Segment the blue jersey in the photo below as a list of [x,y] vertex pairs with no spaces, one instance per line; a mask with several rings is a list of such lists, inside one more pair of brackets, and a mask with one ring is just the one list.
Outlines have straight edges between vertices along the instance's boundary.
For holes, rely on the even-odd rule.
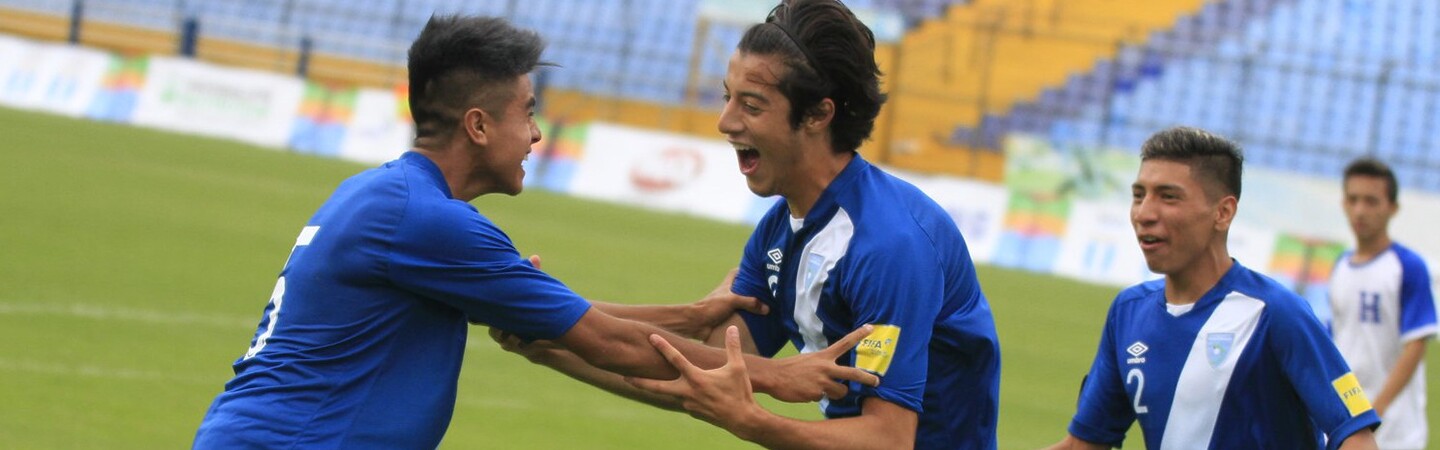
[[917,412],[919,420],[915,448],[995,448],[1000,365],[998,340],[989,306],[979,286],[965,242],[949,215],[921,191],[869,164],[857,155],[825,190],[800,224],[793,224],[785,201],[777,202],[758,225],[745,249],[733,289],[737,294],[758,297],[772,308],[767,316],[743,315],[761,353],[771,357],[789,341],[803,352],[820,350],[864,324],[877,324],[875,332],[847,356],[849,363],[881,375],[879,388],[851,384],[851,393],[842,399],[820,403],[827,418],[860,415],[862,397],[877,397]]
[[293,247],[247,353],[234,363],[235,376],[212,404],[195,437],[195,448],[436,448],[451,419],[469,321],[491,324],[528,338],[555,338],[565,333],[590,308],[588,303],[522,258],[506,235],[468,203],[453,198],[439,168],[418,152],[348,178],[313,216]]
[[1164,296],[1164,280],[1149,281],[1121,291],[1111,306],[1093,365],[1081,391],[1077,413],[1069,428],[1071,434],[1086,441],[1119,446],[1131,424],[1138,419],[1148,448],[1285,449],[1327,448],[1335,449],[1349,435],[1380,423],[1356,379],[1303,299],[1273,281],[1236,263],[1189,311],[1170,312]]

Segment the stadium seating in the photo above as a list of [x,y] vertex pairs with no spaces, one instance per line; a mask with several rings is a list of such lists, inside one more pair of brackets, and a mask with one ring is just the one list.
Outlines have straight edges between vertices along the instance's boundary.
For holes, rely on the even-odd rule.
[[[1060,146],[1104,145],[1135,149],[1155,129],[1176,124],[1200,126],[1234,138],[1246,147],[1251,161],[1272,168],[1331,175],[1356,155],[1372,154],[1395,163],[1406,186],[1440,191],[1440,177],[1423,176],[1440,168],[1430,149],[1440,145],[1440,135],[1431,132],[1440,122],[1440,2],[1425,0],[1186,0],[1138,3],[1119,10],[1110,0],[851,0],[853,8],[898,11],[909,30],[894,50],[884,49],[891,101],[876,136],[884,152],[876,156],[900,167],[998,179],[1003,159],[997,152],[1010,133],[1043,135]],[[726,60],[747,24],[701,20],[702,0],[528,0],[521,1],[391,0],[356,2],[341,0],[86,0],[84,41],[129,52],[173,52],[180,22],[196,19],[203,37],[198,56],[213,61],[281,71],[298,71],[301,41],[313,50],[308,75],[323,81],[352,81],[383,86],[403,82],[403,65],[408,44],[432,14],[467,13],[501,15],[542,33],[550,43],[546,58],[563,68],[542,70],[538,80],[560,115],[577,119],[600,118],[646,126],[710,134]],[[0,0],[1,9],[58,18],[33,35],[59,39],[73,3],[39,0]],[[122,40],[119,25],[133,28]]]
[[1177,124],[1199,126],[1230,136],[1246,147],[1250,161],[1271,168],[1333,177],[1352,158],[1370,153],[1395,163],[1405,186],[1440,191],[1440,181],[1422,174],[1440,168],[1430,149],[1440,143],[1431,130],[1440,120],[1440,106],[1435,95],[1440,74],[1434,37],[1440,18],[1440,4],[1424,0],[1373,2],[1330,0],[1233,0],[1207,3],[1198,13],[1180,18],[1171,29],[1153,32],[1145,42],[1126,47],[1113,58],[1099,59],[1092,68],[1003,113],[986,115],[977,126],[960,125],[951,133],[951,140],[977,141],[985,148],[998,148],[1004,135],[1015,132],[1039,134],[1063,145],[1106,145],[1134,149],[1155,129]]

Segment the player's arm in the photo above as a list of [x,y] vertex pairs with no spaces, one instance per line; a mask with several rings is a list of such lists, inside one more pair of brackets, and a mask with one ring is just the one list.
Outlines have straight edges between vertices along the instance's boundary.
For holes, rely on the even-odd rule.
[[[724,365],[727,357],[725,351],[677,336],[643,323],[615,318],[592,308],[584,314],[576,324],[556,341],[588,363],[601,369],[623,375],[666,380],[674,379],[680,374],[652,345],[658,341],[666,342],[700,367],[715,368]],[[863,326],[823,350],[774,360],[753,356],[744,357],[754,370],[749,373],[749,380],[757,390],[783,401],[792,402],[816,401],[827,396],[839,398],[849,391],[844,381],[853,381],[872,386],[878,385],[878,377],[862,370],[837,364],[836,360],[857,345],[861,339],[872,331],[872,327]]]
[[654,340],[655,347],[682,373],[679,379],[667,381],[643,379],[630,379],[631,384],[657,394],[680,398],[684,408],[696,417],[721,427],[741,438],[772,449],[878,449],[913,448],[918,418],[914,411],[876,397],[864,398],[860,416],[818,421],[806,421],[779,416],[765,409],[755,402],[748,375],[748,363],[741,349],[738,327],[727,327],[725,335],[726,364],[718,369],[706,370],[696,366],[666,341]]
[[673,305],[628,305],[591,301],[594,306],[607,314],[620,318],[648,323],[688,338],[704,340],[713,334],[722,334],[722,324],[735,317],[737,311],[743,310],[762,315],[768,312],[767,306],[756,298],[735,294],[730,290],[738,269],[731,269],[718,286],[703,298],[691,304]]
[[572,378],[602,389],[619,396],[664,409],[675,411],[683,410],[678,400],[674,397],[655,394],[635,388],[625,381],[623,376],[593,366],[572,352],[550,341],[539,341],[527,342],[514,335],[492,327],[489,332],[490,337],[500,344],[503,349],[527,358],[530,362],[548,367]]
[[1338,450],[1374,450],[1378,449],[1378,445],[1374,437],[1373,430],[1366,428],[1352,434],[1348,437],[1338,446]]
[[[683,410],[678,398],[671,396],[660,395],[639,389],[626,382],[623,376],[595,367],[568,350],[550,341],[540,341],[526,342],[522,339],[502,330],[492,327],[489,332],[490,337],[500,344],[503,349],[523,356],[533,363],[545,366],[578,380],[620,396],[664,409],[679,411]],[[739,329],[742,347],[747,354],[756,354],[756,346],[748,331],[748,327],[738,314],[732,314],[732,319],[725,322],[725,326],[734,325]],[[718,347],[724,345],[724,331],[719,331],[707,340],[707,344]]]
[[1373,406],[1377,414],[1383,418],[1388,408],[1395,398],[1411,381],[1424,357],[1427,338],[1421,337],[1405,343],[1399,356],[1382,388],[1377,395]]
[[1106,445],[1087,441],[1068,434],[1063,440],[1051,446],[1046,448],[1046,450],[1107,450],[1112,447]]

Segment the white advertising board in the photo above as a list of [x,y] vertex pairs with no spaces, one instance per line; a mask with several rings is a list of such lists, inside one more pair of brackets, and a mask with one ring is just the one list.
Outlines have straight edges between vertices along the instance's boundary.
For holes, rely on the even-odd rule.
[[413,143],[414,127],[410,121],[399,117],[399,100],[393,92],[376,89],[360,89],[357,94],[355,106],[350,122],[346,128],[339,155],[343,159],[360,162],[377,164],[392,160],[411,148]]
[[150,60],[146,82],[141,92],[131,121],[136,124],[183,132],[234,139],[277,149],[282,148],[288,143],[303,94],[303,82],[295,77],[266,72],[221,67],[177,58],[155,57]]
[[1130,222],[1130,209],[1128,204],[1107,201],[1103,202],[1077,200],[1072,203],[1065,233],[1062,239],[1054,272],[1061,275],[1079,279],[1116,285],[1129,285],[1157,277],[1147,267]]
[[740,174],[734,149],[725,142],[598,123],[590,125],[582,157],[568,186],[569,193],[578,196],[630,204],[659,210],[682,212],[698,216],[733,222],[744,221],[755,197],[748,189],[744,177]]
[[80,117],[84,115],[100,88],[113,57],[108,53],[88,48],[60,44],[38,43],[9,38],[0,40],[0,103],[17,108],[45,111],[72,117]]

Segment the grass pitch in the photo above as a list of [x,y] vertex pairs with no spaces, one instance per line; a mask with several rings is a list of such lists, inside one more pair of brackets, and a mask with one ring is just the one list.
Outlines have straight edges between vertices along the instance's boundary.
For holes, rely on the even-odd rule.
[[[149,130],[0,109],[0,296],[0,447],[142,449],[187,447],[209,403],[231,374],[230,363],[245,351],[283,261],[304,222],[340,181],[366,167],[355,164]],[[703,296],[737,260],[749,228],[580,200],[533,190],[516,198],[487,196],[474,203],[511,235],[522,253],[543,255],[545,269],[588,297],[623,302],[684,302]],[[498,350],[477,326],[468,347],[455,416],[442,448],[593,449],[738,449],[755,447],[695,419],[616,398]],[[995,314],[1004,350],[1000,436],[1001,448],[1035,448],[1060,440],[1071,413],[1079,382],[1093,355],[1108,302],[1116,290],[1047,276],[983,267],[979,274]],[[814,406],[766,403],[786,415],[817,420]],[[1432,446],[1440,448],[1437,402],[1431,402]],[[1440,386],[1434,370],[1427,374],[1432,390]],[[1139,446],[1139,433],[1131,432],[1131,446]],[[1431,345],[1430,360],[1440,357]]]

